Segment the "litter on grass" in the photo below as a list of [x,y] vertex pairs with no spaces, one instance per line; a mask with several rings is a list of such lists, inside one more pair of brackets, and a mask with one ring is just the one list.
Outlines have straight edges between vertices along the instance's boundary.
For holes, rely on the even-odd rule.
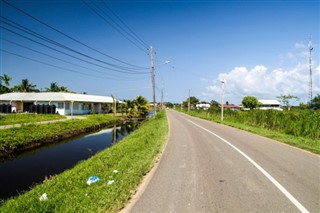
[[40,201],[44,201],[48,200],[47,194],[45,193],[41,195],[39,199]]
[[113,173],[118,173],[118,170],[113,170]]
[[108,183],[108,185],[112,185],[114,182],[114,180],[109,180]]
[[100,180],[98,176],[93,176],[89,177],[87,181],[87,185],[90,185],[99,181]]

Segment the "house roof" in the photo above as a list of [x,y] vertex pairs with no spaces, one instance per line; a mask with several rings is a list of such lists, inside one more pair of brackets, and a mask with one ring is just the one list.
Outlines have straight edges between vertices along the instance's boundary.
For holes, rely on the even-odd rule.
[[99,96],[93,95],[79,94],[60,92],[51,92],[29,93],[19,93],[13,92],[15,93],[9,93],[0,95],[0,101],[33,101],[31,102],[38,101],[69,101],[80,102],[101,103],[113,103],[113,101],[112,97],[106,96]]
[[280,105],[279,101],[275,100],[258,100],[259,103],[265,105]]

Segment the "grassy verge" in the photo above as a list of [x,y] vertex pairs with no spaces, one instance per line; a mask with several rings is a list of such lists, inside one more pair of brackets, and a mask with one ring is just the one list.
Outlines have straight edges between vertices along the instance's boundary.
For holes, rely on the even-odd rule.
[[[31,190],[19,196],[0,204],[0,212],[117,212],[123,207],[137,187],[143,177],[150,169],[154,162],[155,158],[162,149],[167,138],[168,128],[165,112],[158,114],[156,119],[151,119],[143,124],[140,128],[124,139],[110,148],[100,152],[89,159],[78,164],[72,169],[66,171],[41,184],[36,186]],[[86,182],[89,176],[99,176],[100,181],[88,186]],[[47,194],[48,200],[44,201],[40,201],[39,199],[43,192]],[[109,181],[115,181],[111,184],[108,184]]]
[[60,122],[51,123],[45,124],[34,124],[18,127],[0,130],[1,137],[0,138],[0,156],[4,156],[8,153],[30,147],[39,146],[44,143],[48,143],[53,142],[70,137],[74,135],[83,133],[93,127],[112,122],[118,119],[110,115],[91,115],[84,119],[79,120],[77,119]]
[[181,111],[192,116],[212,121],[230,126],[257,134],[263,136],[282,142],[296,147],[310,151],[317,154],[320,154],[320,140],[306,137],[299,137],[288,134],[285,134],[278,131],[273,130],[269,130],[261,127],[256,127],[248,125],[241,123],[230,121],[226,119],[223,121],[221,121],[219,116],[208,116],[208,112],[194,111],[190,111],[189,113],[185,111]]
[[61,115],[55,114],[6,114],[8,115],[4,115],[0,116],[0,126],[6,125],[19,124],[29,123],[45,121],[62,119],[66,117]]

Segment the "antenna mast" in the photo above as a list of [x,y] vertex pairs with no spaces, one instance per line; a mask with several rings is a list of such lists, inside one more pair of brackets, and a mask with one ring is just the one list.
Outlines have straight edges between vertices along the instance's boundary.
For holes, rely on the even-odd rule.
[[309,73],[308,90],[308,97],[309,101],[311,101],[313,97],[312,92],[312,49],[313,51],[312,42],[312,36],[310,33],[309,42],[309,46],[308,44],[309,52]]

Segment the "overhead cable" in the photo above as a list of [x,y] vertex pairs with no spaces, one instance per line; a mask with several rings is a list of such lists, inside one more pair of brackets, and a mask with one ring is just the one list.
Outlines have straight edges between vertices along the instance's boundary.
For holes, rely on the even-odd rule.
[[[18,26],[15,26],[2,20],[0,20],[2,22],[23,32],[38,38],[47,42],[55,45],[60,47],[61,48],[65,49],[90,59],[113,67],[118,68],[118,69],[116,69],[103,66],[88,61],[68,54],[44,44],[36,41],[21,34],[11,30],[3,26],[0,26],[2,28],[6,30],[19,36],[34,42],[58,52],[62,53],[71,57],[76,58],[80,60],[112,71],[125,73],[132,74],[146,74],[150,72],[144,71],[137,71],[117,65],[111,64],[109,63],[93,57],[70,48],[58,42],[52,40],[27,28],[24,27],[16,23],[14,24]],[[121,68],[123,70],[117,70]]]
[[146,46],[149,51],[150,44],[149,46],[146,42],[145,42],[130,28],[116,13],[106,4],[104,0],[101,0],[104,6],[119,20],[132,34],[133,35],[141,42]]
[[36,50],[32,48],[26,46],[10,40],[6,39],[2,37],[0,37],[0,39],[4,41],[12,44],[23,48],[36,53],[43,55],[48,57],[65,63],[82,68],[88,70],[89,70],[106,75],[114,77],[119,77],[121,76],[112,75],[109,73],[104,72],[93,69],[88,67],[82,66],[78,64],[70,62],[66,60],[53,56],[41,51]]
[[[103,16],[94,8],[89,4],[83,0],[84,4],[90,9],[98,16],[107,23],[114,29],[130,42],[145,53],[148,54],[147,48],[145,49],[140,46],[126,35],[113,24],[110,22]],[[99,6],[92,1],[91,1],[94,6],[104,14],[109,17]],[[134,39],[136,40],[135,37]],[[121,28],[120,26],[119,28]]]
[[131,64],[106,54],[76,39],[59,30],[44,22],[28,13],[17,7],[13,5],[5,0],[2,0],[2,3],[3,2],[15,9],[27,16],[38,22],[47,27],[64,36],[74,41],[75,42],[84,46],[107,57],[116,61],[133,67],[145,69],[147,67],[144,67],[136,65]]
[[[122,81],[127,79],[120,78],[120,79],[111,78],[103,76],[98,76],[82,72],[67,68],[62,67],[45,62],[35,59],[18,54],[5,50],[0,48],[0,51],[8,54],[12,55],[29,60],[35,62],[49,66],[63,70],[70,72],[71,72],[87,76],[102,79],[100,78],[112,80],[117,80]],[[132,81],[136,81],[136,78],[135,80]]]

